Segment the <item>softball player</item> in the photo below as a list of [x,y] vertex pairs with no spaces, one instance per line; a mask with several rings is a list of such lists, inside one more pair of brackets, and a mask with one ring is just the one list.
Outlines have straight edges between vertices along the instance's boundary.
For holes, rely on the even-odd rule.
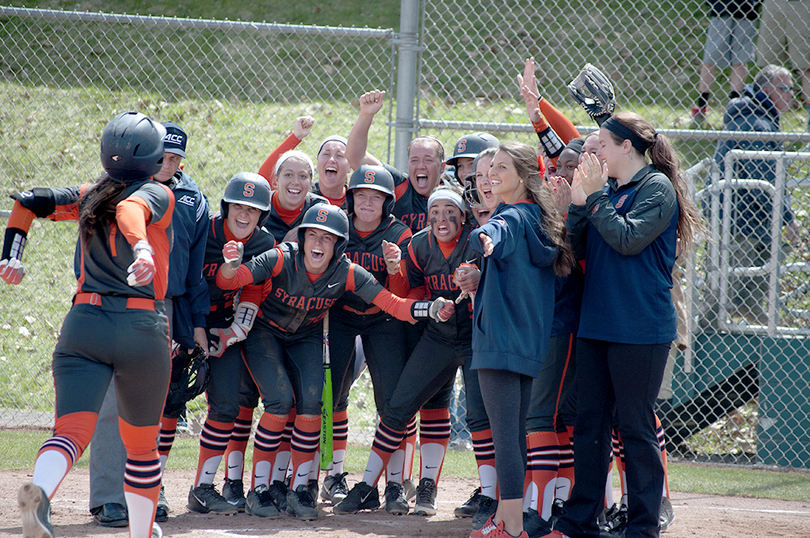
[[[363,479],[354,486],[345,499],[334,507],[334,512],[344,514],[380,507],[379,495],[376,485],[383,471],[400,449],[408,424],[425,403],[455,377],[456,370],[470,353],[471,308],[470,299],[465,297],[460,303],[449,323],[429,323],[408,360],[388,403],[383,409]],[[451,189],[442,188],[434,191],[429,200],[430,227],[414,235],[409,246],[406,264],[412,296],[427,296],[435,300],[441,299],[456,300],[461,294],[454,280],[456,269],[463,265],[477,265],[479,257],[469,248],[468,239],[471,227],[464,221],[465,209],[461,196]],[[449,392],[442,408],[421,411],[421,474],[414,513],[425,515],[436,514],[436,487],[449,438]],[[397,514],[408,513],[409,507],[404,497],[401,475],[393,477],[390,472],[385,494],[387,511]]]
[[[234,307],[237,290],[226,290],[216,286],[216,275],[222,263],[222,249],[228,241],[236,241],[242,244],[245,259],[250,259],[275,246],[274,237],[260,228],[270,211],[271,190],[269,183],[257,174],[245,172],[235,175],[227,184],[221,203],[221,211],[210,218],[210,226],[205,253],[204,275],[211,306],[206,321],[211,337],[209,360],[210,380],[206,391],[208,412],[200,437],[200,449],[196,477],[188,497],[188,509],[197,512],[234,513],[245,508],[244,486],[240,475],[237,479],[226,478],[222,496],[217,492],[213,484],[215,476],[240,411],[238,402],[241,380],[246,374],[242,358],[242,345],[251,316],[255,315],[257,306],[246,301],[240,302],[235,314]],[[228,347],[224,344],[230,339],[234,340]]]
[[347,139],[339,135],[331,135],[324,139],[319,149],[316,160],[316,166],[319,179],[312,185],[312,192],[326,198],[330,203],[343,209],[347,210],[346,191],[350,169],[346,154]]
[[265,506],[274,502],[269,492],[269,476],[264,472],[262,462],[273,462],[274,450],[278,445],[294,401],[296,412],[291,451],[292,477],[286,500],[286,512],[302,519],[313,519],[319,516],[308,483],[313,456],[318,449],[323,378],[321,363],[322,321],[326,313],[345,292],[349,291],[401,319],[409,321],[419,318],[449,319],[455,310],[452,302],[439,297],[432,301],[402,300],[387,291],[364,269],[343,256],[348,240],[348,219],[340,209],[332,205],[318,204],[308,210],[298,228],[298,244],[285,243],[241,265],[241,249],[232,241],[222,251],[227,262],[219,270],[217,286],[235,289],[243,286],[241,301],[260,304],[255,326],[244,343],[245,359],[249,370],[259,389],[265,409],[256,432],[255,445],[263,448],[254,452],[253,488],[246,497],[248,507],[254,504]]
[[499,144],[498,139],[487,133],[478,132],[467,134],[459,138],[454,147],[454,152],[452,157],[448,158],[446,164],[454,168],[454,175],[458,182],[462,187],[466,186],[468,178],[474,173],[473,162],[477,155],[488,148],[497,148]]
[[[187,136],[184,130],[172,122],[162,123],[165,129],[163,166],[153,179],[171,188],[176,201],[172,218],[173,246],[169,261],[169,277],[164,305],[170,329],[169,338],[191,351],[198,345],[203,349],[207,349],[205,317],[209,309],[207,287],[202,277],[202,267],[208,228],[208,202],[193,179],[181,169],[181,162],[185,155]],[[126,461],[126,452],[120,438],[115,390],[115,384],[111,383],[99,413],[89,458],[90,490],[89,506],[95,522],[101,526],[118,527],[127,525],[123,480]],[[158,445],[159,458],[164,469],[175,436],[177,422],[185,407],[175,406],[161,418],[160,439]],[[155,517],[158,522],[167,520],[169,509],[162,486]]]
[[[274,161],[273,174],[277,182],[277,189],[272,193],[269,213],[262,228],[278,241],[295,241],[297,234],[297,228],[309,208],[318,203],[327,203],[326,199],[310,192],[315,167],[310,159],[305,153],[295,150],[285,152]],[[244,456],[250,435],[253,417],[253,411],[258,402],[259,393],[253,380],[248,376],[243,378],[239,399],[240,412],[234,427],[231,440],[226,451],[227,471],[226,478],[230,480],[242,480]],[[283,479],[288,467],[289,449],[279,450],[278,459],[272,470],[271,489],[279,503],[283,503],[286,496]],[[288,445],[292,432],[292,422],[290,422],[283,444]],[[271,161],[272,154],[263,165],[259,175],[269,174],[266,169]],[[303,125],[311,127],[308,122]]]
[[584,256],[586,267],[577,350],[577,415],[574,433],[576,450],[575,483],[563,515],[556,523],[552,536],[598,534],[597,515],[602,511],[614,412],[627,457],[628,515],[627,536],[659,536],[659,511],[664,475],[655,428],[653,407],[661,382],[670,344],[676,338],[676,316],[670,293],[677,238],[688,252],[695,232],[700,226],[697,212],[687,196],[677,157],[668,140],[638,115],[624,112],[604,121],[599,132],[599,149],[596,156],[586,155],[574,178],[568,221],[575,250]]
[[165,401],[170,371],[168,325],[162,304],[168,281],[168,258],[172,240],[171,221],[175,201],[171,190],[150,178],[160,171],[164,155],[165,128],[138,112],[121,113],[106,126],[101,137],[101,161],[106,173],[96,184],[70,188],[39,189],[11,195],[16,201],[7,227],[0,265],[0,278],[17,285],[25,274],[21,260],[29,226],[35,217],[57,220],[78,220],[80,234],[77,255],[78,288],[61,330],[53,357],[53,372],[56,396],[56,419],[53,436],[42,445],[36,459],[32,482],[21,486],[18,495],[24,536],[53,537],[49,500],[89,443],[107,387],[114,375],[118,400],[120,432],[127,454],[124,484],[131,537],[163,536],[158,526],[153,524],[161,477],[156,441],[161,410]]
[[[346,293],[330,310],[330,341],[334,412],[333,456],[332,467],[324,481],[320,497],[335,504],[343,500],[348,492],[343,469],[348,435],[348,407],[349,391],[354,377],[353,373],[355,338],[361,335],[366,360],[372,380],[377,409],[384,409],[398,380],[407,357],[403,322],[395,319],[351,293]],[[394,203],[394,181],[390,173],[382,167],[364,165],[352,173],[347,192],[347,204],[349,211],[349,238],[345,253],[351,261],[363,267],[395,295],[406,296],[410,288],[397,260],[400,250],[406,250],[412,234],[410,229],[391,214]],[[392,261],[386,261],[384,250],[387,242],[399,246]]]
[[385,92],[376,90],[364,94],[359,98],[360,114],[349,134],[346,155],[350,166],[355,170],[364,164],[386,167],[394,178],[396,199],[393,214],[408,226],[415,233],[426,227],[428,223],[426,214],[428,197],[438,184],[441,174],[445,169],[443,144],[434,136],[420,136],[411,141],[408,148],[408,173],[404,174],[398,170],[388,165],[383,165],[380,160],[367,152],[369,130],[375,115],[381,110]]

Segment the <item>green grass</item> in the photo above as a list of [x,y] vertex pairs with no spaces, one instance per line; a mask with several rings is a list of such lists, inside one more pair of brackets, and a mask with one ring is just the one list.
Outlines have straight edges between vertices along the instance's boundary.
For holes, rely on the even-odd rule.
[[[720,495],[741,496],[796,501],[806,501],[810,496],[810,472],[785,472],[745,469],[735,467],[669,462],[668,469],[670,489],[674,491]],[[40,444],[49,437],[50,432],[45,430],[32,431],[0,430],[0,469],[26,469],[32,467]],[[180,434],[176,439],[166,467],[172,469],[196,470],[199,446],[197,437]],[[476,466],[472,452],[448,451],[442,471],[443,476],[476,477]],[[349,445],[345,470],[351,473],[360,473],[364,471],[369,451],[369,446]],[[84,455],[77,464],[79,468],[87,468],[88,457]],[[251,452],[249,448],[247,466],[251,465]],[[415,461],[415,469],[418,469],[418,450]],[[616,478],[614,485],[619,486]]]

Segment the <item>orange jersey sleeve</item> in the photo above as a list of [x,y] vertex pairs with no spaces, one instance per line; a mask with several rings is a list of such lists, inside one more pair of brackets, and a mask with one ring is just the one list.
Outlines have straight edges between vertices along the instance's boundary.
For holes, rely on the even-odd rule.
[[292,132],[276,149],[271,152],[259,169],[258,174],[267,179],[270,184],[272,189],[275,190],[277,186],[277,181],[275,175],[275,166],[280,156],[285,152],[296,148],[301,142]]
[[117,226],[126,238],[129,243],[133,246],[139,241],[147,241],[146,224],[151,220],[151,211],[147,203],[142,199],[133,196],[118,203],[116,209],[116,218]]
[[582,137],[570,120],[544,98],[541,98],[538,104],[539,109],[546,120],[551,127],[558,135],[565,145],[573,139]]

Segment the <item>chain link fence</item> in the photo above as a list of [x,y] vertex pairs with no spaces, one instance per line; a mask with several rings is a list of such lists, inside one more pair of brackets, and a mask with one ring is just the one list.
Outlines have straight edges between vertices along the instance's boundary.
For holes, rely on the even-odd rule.
[[[759,155],[730,154],[733,162],[760,158],[775,164],[774,183],[723,175],[711,159],[718,139],[756,139],[758,135],[720,131],[729,88],[729,69],[719,72],[701,125],[693,125],[691,111],[698,97],[699,69],[710,18],[703,1],[611,3],[452,0],[424,0],[419,9],[419,60],[416,80],[403,82],[417,86],[415,124],[395,127],[439,137],[449,149],[463,133],[484,129],[503,139],[535,141],[514,81],[526,58],[534,56],[541,93],[586,133],[596,127],[572,102],[565,87],[587,61],[602,69],[614,83],[619,109],[637,111],[674,140],[706,219],[707,233],[677,277],[684,290],[685,346],[673,355],[672,392],[658,406],[671,449],[690,459],[808,468],[810,371],[807,360],[808,300],[808,186],[810,167],[806,153]],[[378,87],[394,96],[397,37],[395,31],[140,17],[0,8],[0,98],[7,104],[0,115],[0,195],[37,186],[69,185],[96,176],[98,137],[106,121],[118,111],[137,108],[161,121],[179,121],[190,134],[186,170],[197,180],[215,209],[227,179],[240,170],[255,170],[291,128],[295,116],[309,114],[316,118],[315,130],[300,148],[314,155],[323,136],[348,133],[358,111],[352,103],[363,92]],[[50,423],[53,403],[49,356],[75,284],[70,268],[76,225],[36,221],[26,255],[28,275],[23,286],[0,288],[0,418],[6,426]],[[352,395],[351,430],[369,445],[376,416],[367,378],[363,377]],[[782,115],[782,135],[769,135],[792,151],[810,143],[805,110],[797,103]],[[781,208],[788,199],[796,233],[780,224],[785,215],[778,211],[756,226],[768,230],[758,245],[741,243],[740,223],[764,207]],[[369,151],[393,161],[390,153],[394,103],[390,102],[387,123],[379,121],[372,128]],[[201,398],[192,405],[191,424],[200,422],[205,404]],[[755,305],[737,300],[754,289]],[[755,250],[762,254],[756,259],[738,254]]]

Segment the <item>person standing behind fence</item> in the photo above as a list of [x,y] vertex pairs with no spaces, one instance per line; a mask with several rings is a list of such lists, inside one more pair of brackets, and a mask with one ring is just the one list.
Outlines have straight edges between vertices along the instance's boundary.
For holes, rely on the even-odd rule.
[[[181,160],[186,157],[187,133],[174,122],[163,123],[167,133],[164,139],[164,157],[162,167],[154,179],[169,187],[175,195],[173,222],[174,246],[170,255],[169,279],[164,304],[170,323],[170,338],[192,351],[197,344],[206,351],[205,320],[209,307],[206,290],[207,286],[202,277],[203,260],[208,230],[208,202],[193,179],[180,168]],[[111,382],[98,417],[97,427],[93,435],[90,454],[90,510],[97,524],[106,527],[119,527],[127,525],[123,480],[126,455],[119,433],[115,392],[115,383]],[[183,408],[174,409],[171,417],[161,417],[160,463],[164,469],[175,433],[177,423]],[[156,521],[167,521],[169,509],[161,485],[161,494],[156,513]]]
[[808,117],[807,130],[810,131],[810,3],[805,0],[763,0],[762,17],[757,44],[758,65],[763,66],[770,64],[785,64],[788,60],[793,69],[801,72],[801,86]]
[[571,496],[551,536],[598,536],[597,519],[603,508],[605,481],[608,469],[614,413],[627,456],[628,513],[627,538],[659,536],[659,509],[665,476],[655,429],[654,403],[661,383],[670,344],[676,337],[676,316],[670,293],[677,245],[688,252],[700,224],[696,209],[688,197],[678,158],[668,140],[637,114],[622,111],[603,123],[599,132],[599,147],[596,156],[586,154],[576,172],[571,192],[572,200],[567,220],[578,259],[584,259],[585,271],[581,316],[577,342],[577,415],[574,432],[575,456],[575,481]]
[[69,188],[36,189],[11,196],[16,200],[7,228],[0,264],[0,278],[17,285],[25,274],[21,259],[30,225],[35,217],[79,221],[79,240],[76,266],[78,285],[72,306],[63,323],[53,356],[53,373],[56,397],[54,435],[39,448],[31,482],[20,487],[18,498],[24,537],[54,537],[50,516],[50,498],[90,442],[105,394],[112,378],[116,386],[120,432],[126,451],[126,468],[122,471],[131,538],[162,537],[159,525],[153,524],[162,472],[157,450],[158,426],[169,383],[170,371],[168,323],[162,307],[167,287],[169,254],[172,244],[171,223],[175,201],[172,190],[152,179],[162,169],[165,128],[142,114],[133,112],[119,114],[105,128],[101,136],[101,162],[106,172],[95,184]]
[[[768,65],[757,74],[752,85],[745,86],[742,96],[729,102],[724,118],[724,129],[732,131],[756,131],[766,133],[775,133],[781,131],[781,114],[789,109],[794,99],[792,77],[787,69],[774,65]],[[734,216],[731,220],[733,225],[731,252],[731,265],[742,267],[764,266],[770,257],[770,224],[772,213],[771,197],[761,190],[747,189],[737,189],[734,199]],[[731,302],[735,309],[731,314],[744,317],[749,321],[760,324],[767,324],[767,310],[762,303],[767,294],[767,277],[763,276],[735,277],[731,284]],[[732,149],[768,151],[783,151],[783,143],[777,140],[722,140],[717,143],[714,159],[719,166],[723,178],[725,170],[724,157]],[[775,162],[756,159],[746,159],[739,162],[732,177],[736,179],[758,179],[775,183]],[[782,219],[786,227],[786,237],[791,241],[798,239],[799,227],[790,208],[790,200],[786,195]]]
[[711,87],[715,81],[717,69],[731,67],[729,100],[740,96],[748,73],[748,64],[754,60],[754,40],[756,36],[756,23],[761,0],[706,0],[710,10],[711,17],[707,31],[703,57],[700,70],[700,79],[698,88],[700,93],[695,106],[691,108],[690,116],[694,128],[701,128],[705,126],[708,104],[711,94]]

